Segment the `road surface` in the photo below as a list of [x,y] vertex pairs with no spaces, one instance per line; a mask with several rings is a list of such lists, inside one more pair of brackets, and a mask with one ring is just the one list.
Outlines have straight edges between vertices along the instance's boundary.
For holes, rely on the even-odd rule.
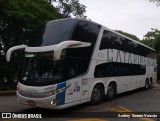
[[[42,117],[42,119],[38,119],[38,121],[116,121],[114,120],[123,121],[154,121],[159,119],[157,118],[150,117],[146,118],[142,117],[130,118],[126,116],[128,112],[130,116],[131,115],[136,112],[138,113],[142,113],[143,116],[146,113],[152,113],[150,114],[158,113],[157,116],[160,117],[160,85],[156,84],[155,86],[148,90],[139,89],[137,90],[118,95],[113,101],[106,101],[104,100],[101,104],[97,105],[91,105],[88,103],[77,106],[72,107],[64,110],[56,110],[37,108],[31,107],[23,105],[17,103],[16,99],[16,95],[0,96],[0,112],[3,113],[8,113],[29,114],[40,114]],[[17,121],[21,120],[26,121],[37,121],[37,119],[31,119],[23,118],[25,119],[16,118],[2,119],[1,117],[0,121]],[[119,118],[117,118],[117,115],[119,115]]]

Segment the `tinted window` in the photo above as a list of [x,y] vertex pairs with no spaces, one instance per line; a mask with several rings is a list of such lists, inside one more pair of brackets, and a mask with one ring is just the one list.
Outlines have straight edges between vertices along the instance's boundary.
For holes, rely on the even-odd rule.
[[95,43],[97,39],[97,35],[98,37],[99,31],[101,26],[97,24],[92,23],[85,21],[81,21],[77,24],[76,28],[75,28],[71,39],[74,40],[86,42],[89,42],[93,44],[91,45],[95,44]]
[[86,42],[90,42],[91,44],[92,45],[88,47],[74,48],[69,48],[64,50],[66,55],[66,71],[67,75],[66,79],[68,79],[77,76],[86,72],[89,66],[90,61],[94,48],[99,32],[101,26],[100,25],[85,21],[79,21],[77,25],[76,25],[72,35],[71,40]]
[[74,27],[77,21],[78,20],[72,19],[63,19],[65,20],[51,21],[47,23],[38,30],[35,32],[28,45],[29,46],[46,46],[51,45],[58,44],[63,41],[69,40],[72,33]]
[[121,76],[125,76],[140,75],[144,75],[146,72],[146,67],[144,66],[139,65],[135,64],[120,63],[114,62],[110,62],[108,63],[104,63],[96,66],[94,76],[96,77],[94,78],[106,77]]
[[[85,58],[81,56],[79,56],[79,54],[76,55],[76,52],[80,50],[82,51],[82,49],[77,49],[79,50],[75,49],[71,49],[67,50],[68,53],[66,57],[66,75],[65,73],[66,77],[67,75],[66,80],[71,78],[74,77],[78,76],[86,72],[88,65],[87,66],[88,62],[87,58]],[[75,54],[72,55],[72,53],[75,53]]]
[[63,66],[65,61],[63,59],[61,60],[53,60],[53,52],[44,52],[42,53],[25,53],[25,57],[22,70],[20,79],[19,79],[21,83],[26,85],[33,86],[44,86],[53,84],[64,81],[64,68]]
[[99,50],[100,48],[100,50],[105,49],[115,49],[131,53],[147,57],[155,59],[155,55],[152,54],[155,53],[154,51],[137,43],[128,39],[129,38],[125,38],[117,34],[110,31],[104,30],[100,46]]

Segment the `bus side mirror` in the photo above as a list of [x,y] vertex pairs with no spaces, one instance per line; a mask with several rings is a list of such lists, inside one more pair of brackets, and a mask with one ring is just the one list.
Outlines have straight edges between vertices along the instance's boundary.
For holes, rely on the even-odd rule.
[[18,45],[20,46],[15,46],[10,48],[7,52],[6,55],[6,59],[8,63],[10,61],[11,53],[16,50],[21,49],[27,48],[25,47],[28,45]]
[[59,60],[61,55],[62,50],[66,48],[74,48],[87,47],[91,45],[91,43],[78,41],[68,40],[70,41],[65,41],[60,43],[57,45],[56,46],[54,50],[54,58],[55,60]]

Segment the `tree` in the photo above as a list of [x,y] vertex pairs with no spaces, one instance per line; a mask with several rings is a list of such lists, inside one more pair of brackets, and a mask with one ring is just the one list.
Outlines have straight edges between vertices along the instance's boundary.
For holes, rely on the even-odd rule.
[[140,39],[135,35],[125,32],[124,32],[120,30],[116,30],[117,32],[126,36],[134,40],[139,41]]
[[59,15],[55,8],[49,4],[44,0],[22,0],[24,1],[18,0],[1,0],[0,3],[0,31],[2,34],[0,35],[0,39],[4,45],[5,50],[6,49],[12,46],[19,44],[26,43],[30,36],[30,33],[34,30],[39,26],[49,20],[56,19],[57,19]]
[[149,0],[149,2],[152,2],[157,4],[157,6],[160,6],[160,0]]
[[156,29],[151,29],[151,31],[150,31],[145,35],[143,40],[141,41],[142,43],[147,45],[155,49],[155,50],[157,54],[157,61],[158,67],[157,65],[158,69],[157,67],[158,71],[158,77],[160,80],[160,30]]
[[81,3],[77,0],[47,0],[49,3],[54,5],[55,3],[56,5],[56,7],[61,15],[65,18],[71,17],[74,16],[77,18],[86,18],[86,16],[84,15],[86,11],[86,6],[82,4],[79,4]]
[[160,30],[156,30],[158,31],[156,37],[155,38],[155,42],[154,47],[156,51],[157,55],[157,61],[158,67],[157,65],[158,73],[158,79],[160,79]]
[[144,44],[153,48],[155,48],[155,43],[157,36],[158,38],[160,34],[160,30],[156,29],[153,29],[152,27],[151,31],[150,31],[145,35],[144,36],[143,40],[141,42]]
[[[56,11],[58,10],[51,5],[45,0],[0,0],[0,47],[0,67],[2,67],[4,68],[0,68],[0,79],[2,76],[2,74],[8,74],[7,76],[8,78],[15,72],[14,67],[10,62],[11,66],[8,66],[8,63],[6,63],[5,58],[5,53],[8,49],[9,48],[13,46],[22,44],[26,44],[30,38],[32,34],[32,31],[36,30],[42,24],[49,20],[57,19],[63,17]],[[20,54],[16,55],[19,56]]]

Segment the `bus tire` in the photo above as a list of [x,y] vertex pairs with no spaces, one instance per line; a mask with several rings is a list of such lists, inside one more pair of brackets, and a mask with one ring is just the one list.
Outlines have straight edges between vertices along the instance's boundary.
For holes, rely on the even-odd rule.
[[112,100],[116,97],[117,93],[117,88],[115,83],[110,83],[107,90],[106,100],[112,101],[110,100]]
[[102,103],[102,101],[104,97],[104,88],[99,84],[95,86],[92,91],[91,98],[91,103],[92,105],[99,104],[101,101]]
[[149,81],[150,80],[146,79],[145,84],[145,90],[148,90],[150,87]]
[[150,88],[152,88],[153,82],[152,77],[150,77],[149,89]]

